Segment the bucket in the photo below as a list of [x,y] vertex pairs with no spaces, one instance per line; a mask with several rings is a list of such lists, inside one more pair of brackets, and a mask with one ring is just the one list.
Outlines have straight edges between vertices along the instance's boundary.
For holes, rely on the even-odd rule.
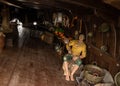
[[116,86],[120,86],[120,72],[119,72],[115,75],[114,80],[115,78],[115,84]]
[[84,71],[84,76],[87,81],[93,84],[94,84],[98,83],[102,81],[105,75],[105,74],[104,70],[99,67],[95,65],[86,65]]

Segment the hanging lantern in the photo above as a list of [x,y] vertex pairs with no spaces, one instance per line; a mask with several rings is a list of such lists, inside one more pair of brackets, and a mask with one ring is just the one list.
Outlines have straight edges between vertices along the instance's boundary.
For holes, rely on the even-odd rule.
[[99,27],[100,32],[105,32],[109,31],[110,28],[108,24],[106,23],[102,23]]
[[62,13],[58,13],[58,20],[57,18],[58,21],[56,22],[62,22],[62,15],[63,17]]
[[58,44],[56,45],[55,46],[55,50],[58,54],[59,55],[63,54],[62,53],[62,47]]
[[88,35],[89,37],[93,37],[93,32],[89,32]]
[[108,50],[107,46],[103,45],[101,47],[101,51],[104,52],[106,52]]
[[60,45],[58,44],[55,45],[55,50],[58,51],[59,51],[60,47]]

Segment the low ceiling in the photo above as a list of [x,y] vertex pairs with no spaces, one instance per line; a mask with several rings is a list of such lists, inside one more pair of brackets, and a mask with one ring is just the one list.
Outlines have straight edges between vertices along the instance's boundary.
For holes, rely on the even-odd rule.
[[120,10],[120,0],[103,0],[103,2],[112,6]]
[[76,10],[78,11],[79,10],[86,10],[90,9],[95,10],[99,10],[113,14],[115,13],[117,13],[115,14],[120,13],[120,0],[0,0],[0,2],[1,2],[8,5],[20,8],[28,8],[39,9],[37,10],[46,8],[51,9],[49,8],[57,9],[55,8],[62,9],[73,11]]

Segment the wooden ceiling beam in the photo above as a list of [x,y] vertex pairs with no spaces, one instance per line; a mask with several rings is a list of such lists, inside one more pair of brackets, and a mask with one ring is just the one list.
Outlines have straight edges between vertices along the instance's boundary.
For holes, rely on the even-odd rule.
[[118,10],[115,8],[102,2],[101,0],[54,0],[56,1],[52,0],[51,1],[49,0],[45,0],[47,1],[41,0],[27,0],[23,1],[15,0],[0,0],[1,1],[4,3],[8,3],[9,2],[17,6],[19,6],[25,8],[23,7],[31,8],[29,7],[36,9],[41,9],[42,7],[45,8],[55,9],[53,8],[58,9],[62,9],[70,11],[75,13],[80,14],[83,12],[84,15],[85,12],[89,14],[90,13],[92,12],[90,11],[95,11],[104,12],[102,13],[107,14],[111,16],[119,16],[120,14],[120,10]]
[[115,15],[120,15],[120,10],[118,10],[115,8],[102,2],[101,0],[56,0],[59,2],[70,3],[74,5],[79,5],[87,8],[91,8],[97,10],[101,10],[99,11],[105,12],[112,15],[117,14]]
[[27,8],[31,8],[38,9],[38,10],[42,8],[45,9],[43,8],[54,9],[61,9],[65,10],[69,12],[70,10],[71,13],[82,14],[91,14],[91,10],[93,9],[89,8],[88,8],[78,5],[73,6],[75,5],[71,3],[61,2],[56,1],[44,2],[40,0],[36,1],[38,0],[34,0],[32,3],[32,0],[26,1],[28,0],[24,1],[21,1],[21,2],[17,0],[12,0],[8,2],[15,4],[24,8],[24,7]]
[[5,0],[0,0],[0,2],[10,6],[13,6],[19,8],[23,8],[15,4],[9,2]]

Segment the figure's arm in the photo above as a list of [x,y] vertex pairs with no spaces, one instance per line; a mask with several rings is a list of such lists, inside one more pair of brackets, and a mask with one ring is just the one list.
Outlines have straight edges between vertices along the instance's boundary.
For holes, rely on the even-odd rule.
[[74,41],[70,41],[66,46],[66,48],[69,54],[70,52],[71,54],[71,48],[74,43]]
[[66,48],[69,54],[70,53],[71,55],[71,48],[67,43]]
[[86,57],[86,44],[82,49],[82,54],[80,55],[80,59],[82,59]]
[[66,49],[69,51],[71,49],[69,45],[69,42],[66,46]]

